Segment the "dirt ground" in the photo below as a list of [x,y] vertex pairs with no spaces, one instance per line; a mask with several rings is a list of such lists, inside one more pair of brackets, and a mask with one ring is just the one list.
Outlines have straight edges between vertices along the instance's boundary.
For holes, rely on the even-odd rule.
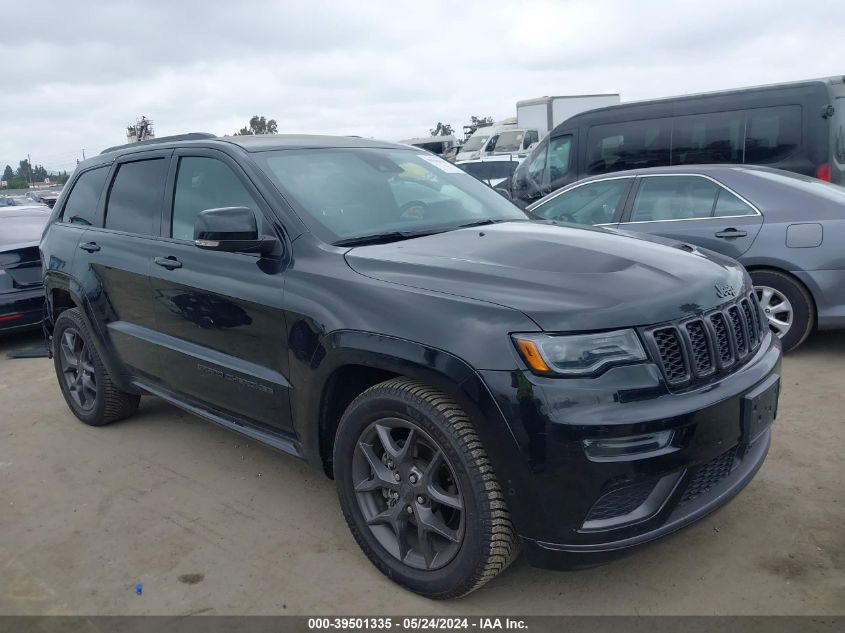
[[[76,422],[63,401],[48,359],[7,359],[8,351],[37,344],[37,335],[0,338],[0,614],[494,614],[845,614],[845,333],[821,333],[784,360],[783,391],[772,449],[759,475],[731,504],[694,526],[609,565],[580,572],[554,572],[532,569],[521,559],[496,580],[463,600],[447,603],[426,601],[395,586],[371,566],[350,536],[338,507],[333,483],[308,466],[189,415],[154,398],[145,398],[136,417],[98,430]],[[142,596],[133,590],[142,582]]]

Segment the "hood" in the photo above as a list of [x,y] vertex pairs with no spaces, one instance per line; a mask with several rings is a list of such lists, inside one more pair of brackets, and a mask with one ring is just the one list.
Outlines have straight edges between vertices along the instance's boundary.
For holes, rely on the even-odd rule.
[[579,228],[540,222],[510,222],[471,229],[463,229],[404,241],[353,248],[345,254],[349,266],[358,273],[383,281],[490,302],[521,311],[546,331],[593,330],[654,324],[706,310],[726,301],[717,295],[717,284],[722,294],[726,283],[739,292],[745,284],[746,272],[735,260],[686,246],[680,248],[622,235],[599,228]]

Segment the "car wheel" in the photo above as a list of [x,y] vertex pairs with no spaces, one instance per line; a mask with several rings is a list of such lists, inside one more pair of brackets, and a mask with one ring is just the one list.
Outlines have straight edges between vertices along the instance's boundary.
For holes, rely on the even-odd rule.
[[54,365],[62,393],[69,407],[76,417],[85,423],[94,426],[101,426],[127,417],[135,412],[141,396],[124,392],[117,388],[111,380],[92,342],[92,338],[78,309],[70,309],[61,313],[55,324],[53,342]]
[[805,340],[814,327],[815,319],[814,303],[807,290],[798,282],[786,274],[775,271],[753,271],[751,276],[757,297],[771,330],[779,337],[785,351],[793,350]]
[[463,410],[448,396],[419,382],[399,378],[375,385],[357,397],[346,410],[338,428],[334,452],[334,471],[341,508],[355,538],[366,555],[381,572],[404,587],[430,598],[454,598],[470,593],[503,571],[518,553],[518,543],[502,493],[479,438]]

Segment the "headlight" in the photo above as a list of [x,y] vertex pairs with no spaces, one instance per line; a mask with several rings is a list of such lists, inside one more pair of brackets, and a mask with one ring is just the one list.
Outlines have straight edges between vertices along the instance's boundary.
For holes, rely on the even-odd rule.
[[634,330],[626,329],[602,333],[573,335],[517,334],[512,336],[518,350],[525,361],[534,372],[545,375],[584,376],[597,374],[612,366],[644,361],[647,357],[638,337]]

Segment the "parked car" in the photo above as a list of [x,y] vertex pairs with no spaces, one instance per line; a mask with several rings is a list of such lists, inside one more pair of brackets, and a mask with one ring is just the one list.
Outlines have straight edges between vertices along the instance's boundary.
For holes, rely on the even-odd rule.
[[34,203],[52,208],[59,196],[59,191],[42,190],[35,192],[27,192],[26,197],[31,201],[30,204]]
[[502,132],[515,129],[517,125],[516,117],[510,117],[494,123],[478,127],[460,147],[456,157],[456,161],[473,160],[481,157],[487,154],[486,148],[491,138]]
[[38,248],[39,242],[50,215],[44,206],[8,206],[0,208],[0,335],[39,327],[43,319],[44,293],[42,282],[41,262]]
[[845,85],[841,76],[829,79],[816,80],[621,104],[581,113],[558,125],[530,154],[514,175],[510,190],[513,200],[524,206],[564,186],[589,176],[630,169],[682,164],[759,164],[812,176],[845,185]]
[[538,130],[533,129],[515,128],[502,131],[493,135],[484,147],[481,156],[514,155],[521,157],[525,157],[530,149],[539,142]]
[[[81,163],[54,210],[40,247],[46,264],[47,328],[59,386],[72,413],[87,425],[102,425],[133,414],[142,394],[150,394],[319,467],[335,479],[341,508],[357,542],[378,569],[403,586],[434,599],[462,596],[495,577],[523,548],[533,564],[549,567],[593,565],[692,523],[727,502],[750,481],[767,455],[779,391],[780,344],[766,328],[747,274],[738,263],[719,254],[650,242],[598,228],[566,227],[532,220],[502,196],[446,161],[415,148],[350,137],[189,135],[127,145]],[[438,194],[429,204],[413,204],[422,188]]]
[[681,166],[628,171],[590,178],[564,188],[527,208],[537,218],[581,224],[596,224],[684,241],[736,258],[748,269],[771,330],[782,339],[784,349],[790,350],[802,343],[815,326],[821,329],[845,328],[845,260],[841,257],[845,236],[845,188],[790,172],[760,166]]
[[34,206],[44,208],[46,206],[32,200],[28,197],[24,195],[14,195],[12,196],[6,196],[0,197],[0,208],[8,206],[21,207],[32,207]]
[[495,188],[506,182],[512,175],[519,163],[519,158],[509,155],[507,156],[493,156],[467,161],[460,161],[455,164],[469,174]]

